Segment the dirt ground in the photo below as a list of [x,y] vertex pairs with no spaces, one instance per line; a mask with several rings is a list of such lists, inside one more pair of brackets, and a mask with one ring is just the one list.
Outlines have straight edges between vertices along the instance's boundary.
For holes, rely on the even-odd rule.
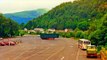
[[0,60],[101,60],[97,58],[86,58],[86,51],[85,51],[78,49],[77,45],[77,41],[70,38],[58,38],[54,40],[43,40],[39,38],[41,37],[37,36],[26,36],[22,37],[12,38],[9,40],[20,40],[23,42],[19,44],[14,46],[0,46]]

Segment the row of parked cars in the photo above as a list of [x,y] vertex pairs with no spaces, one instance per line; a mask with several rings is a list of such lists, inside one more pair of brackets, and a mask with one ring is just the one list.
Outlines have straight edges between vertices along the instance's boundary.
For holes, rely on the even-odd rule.
[[13,41],[0,41],[0,46],[4,46],[9,45],[7,46],[11,45],[15,45],[17,44]]
[[4,38],[0,38],[0,46],[13,46],[19,43],[21,43],[21,41],[14,41],[8,40],[6,41],[2,39]]

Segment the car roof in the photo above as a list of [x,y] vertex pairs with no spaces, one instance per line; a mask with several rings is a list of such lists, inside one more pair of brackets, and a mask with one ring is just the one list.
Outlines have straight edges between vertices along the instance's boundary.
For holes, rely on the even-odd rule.
[[85,41],[90,41],[87,39],[80,39],[78,40]]

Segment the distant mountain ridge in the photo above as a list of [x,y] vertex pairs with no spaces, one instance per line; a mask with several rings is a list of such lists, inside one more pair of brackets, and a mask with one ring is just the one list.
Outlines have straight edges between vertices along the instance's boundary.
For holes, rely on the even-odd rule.
[[42,15],[48,11],[47,9],[38,9],[36,10],[24,11],[14,13],[10,13],[4,14],[5,17],[10,18],[13,20],[14,20],[20,24],[23,23],[27,23],[29,21]]

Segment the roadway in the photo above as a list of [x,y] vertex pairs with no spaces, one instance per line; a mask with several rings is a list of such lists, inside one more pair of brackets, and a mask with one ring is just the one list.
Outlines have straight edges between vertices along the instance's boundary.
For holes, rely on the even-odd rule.
[[73,39],[69,38],[58,38],[54,40],[43,40],[38,37],[40,36],[25,36],[23,37],[11,38],[11,40],[22,40],[22,43],[19,44],[15,46],[0,46],[0,60],[100,60],[97,58],[87,58],[86,55],[86,51],[80,50],[77,46],[77,41]]

